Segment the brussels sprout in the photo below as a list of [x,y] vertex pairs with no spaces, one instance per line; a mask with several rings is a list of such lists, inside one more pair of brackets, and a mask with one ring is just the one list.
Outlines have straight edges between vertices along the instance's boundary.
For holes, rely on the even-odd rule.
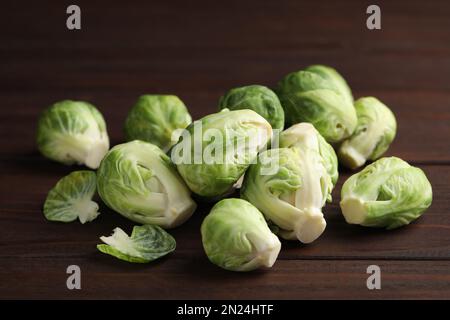
[[177,142],[179,137],[179,129],[184,129],[190,124],[192,120],[185,105],[177,96],[171,95],[144,95],[139,98],[137,102],[128,114],[125,124],[125,133],[128,141],[139,140],[150,142],[161,148],[165,153],[169,150],[171,146]]
[[206,217],[201,226],[202,241],[204,249],[210,261],[215,264],[225,269],[233,271],[248,271],[263,267],[271,267],[275,262],[281,248],[281,244],[277,236],[272,233],[267,224],[262,214],[253,205],[246,201],[241,199],[224,199],[217,203]]
[[390,157],[380,159],[366,167],[361,171],[351,176],[342,186],[340,206],[347,223],[371,227],[384,227],[388,229],[393,229],[407,224],[416,219],[432,204],[432,187],[423,171],[396,157]]
[[40,151],[43,155],[53,160],[67,164],[85,164],[88,168],[96,169],[109,148],[109,139],[106,130],[105,122],[99,111],[92,105],[86,102],[78,101],[65,100],[54,104],[44,111],[40,117],[38,125],[37,138],[37,144]]
[[[265,216],[269,220],[279,228],[278,234],[283,238],[289,240],[297,239],[303,243],[310,243],[317,239],[323,232],[326,226],[326,222],[321,211],[331,191],[331,178],[327,172],[317,148],[317,142],[306,143],[305,148],[283,148],[267,150],[259,155],[257,163],[250,166],[246,173],[241,193],[241,197],[249,201],[259,209]],[[272,166],[276,163],[276,170],[270,174],[264,171],[268,165]],[[315,134],[308,138],[314,140]]]
[[232,89],[222,96],[219,102],[219,109],[227,108],[231,110],[250,109],[256,112],[267,120],[271,124],[272,128],[282,130],[284,126],[284,111],[276,94],[267,87],[259,85],[251,85],[247,86]]
[[224,108],[221,112],[209,115],[191,124],[183,134],[179,143],[172,148],[172,158],[177,165],[177,169],[191,190],[195,193],[205,198],[220,197],[233,190],[233,186],[236,184],[250,164],[255,161],[258,151],[265,146],[272,135],[272,129],[270,125],[264,118],[253,111],[248,109],[231,111]]
[[115,228],[112,235],[108,237],[103,236],[99,238],[106,244],[101,244],[97,245],[97,249],[102,252],[118,258],[125,261],[137,263],[147,263],[166,255],[175,250],[176,243],[174,238],[160,227],[155,225],[145,225],[141,226],[135,226],[130,237],[120,228]]
[[109,151],[101,163],[97,173],[98,177],[98,192],[103,201],[112,209],[133,221],[145,224],[155,224],[165,228],[176,227],[189,218],[197,206],[190,197],[190,192],[176,172],[175,168],[166,154],[156,146],[150,143],[137,140],[115,146]]
[[344,79],[332,68],[320,65],[314,65],[308,67],[304,70],[291,73],[279,82],[277,92],[284,110],[287,124],[290,125],[301,122],[311,122],[315,127],[327,141],[331,143],[337,143],[350,136],[355,130],[357,123],[357,119],[355,109],[353,105],[353,98],[350,89]]
[[81,223],[89,222],[93,220],[100,214],[98,211],[99,207],[97,203],[91,200],[96,190],[96,176],[95,172],[89,171],[75,171],[58,181],[55,187],[51,189],[45,202],[43,211],[46,218],[51,221],[68,222],[72,222],[78,218]]
[[332,146],[325,141],[325,140],[315,128],[312,124],[306,123],[300,123],[292,126],[284,131],[280,135],[280,147],[295,148],[312,148],[318,151],[323,161],[323,165],[325,166],[326,170],[331,178],[331,183],[329,192],[330,200],[331,202],[331,192],[338,179],[338,163],[336,154]]
[[394,115],[390,109],[376,98],[372,97],[365,97],[355,101],[355,107],[358,119],[358,123],[355,132],[346,140],[342,143],[338,150],[339,159],[342,164],[352,169],[360,168],[368,159],[373,160],[378,159],[388,148],[395,136],[396,132],[396,120]]

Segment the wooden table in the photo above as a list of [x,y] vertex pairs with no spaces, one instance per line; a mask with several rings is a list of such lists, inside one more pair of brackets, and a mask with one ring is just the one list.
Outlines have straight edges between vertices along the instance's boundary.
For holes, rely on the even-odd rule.
[[[0,120],[0,298],[157,298],[224,299],[253,298],[277,299],[331,298],[450,298],[450,3],[445,1],[378,1],[382,11],[382,30],[371,31],[366,28],[366,1],[311,1],[292,1],[203,1],[190,4],[186,1],[137,1],[127,5],[122,2],[77,1],[82,11],[82,31],[70,31],[65,28],[67,3],[59,1],[43,1],[2,5],[0,56],[1,71],[0,86],[1,109]],[[356,97],[374,95],[391,107],[398,120],[398,135],[387,154],[397,156],[423,169],[432,183],[434,194],[433,204],[419,220],[406,227],[394,231],[374,230],[346,224],[338,207],[340,187],[349,174],[344,169],[333,194],[334,201],[324,209],[328,225],[322,237],[311,245],[283,241],[283,249],[273,269],[242,274],[224,271],[209,263],[202,249],[198,227],[210,208],[202,204],[191,220],[171,232],[177,241],[177,250],[168,257],[147,265],[128,264],[96,251],[99,235],[109,235],[114,227],[119,226],[129,232],[133,224],[102,205],[99,219],[85,225],[53,223],[44,220],[42,206],[48,191],[61,177],[78,168],[64,166],[45,159],[36,151],[35,132],[38,114],[51,103],[66,98],[88,100],[104,113],[113,145],[123,141],[123,125],[126,114],[139,95],[146,93],[172,93],[182,97],[195,119],[216,111],[219,97],[229,88],[256,83],[272,86],[285,74],[314,63],[332,65],[346,77]],[[66,267],[77,264],[81,267],[82,290],[66,289]],[[381,267],[382,290],[368,290],[366,268],[373,263]]]

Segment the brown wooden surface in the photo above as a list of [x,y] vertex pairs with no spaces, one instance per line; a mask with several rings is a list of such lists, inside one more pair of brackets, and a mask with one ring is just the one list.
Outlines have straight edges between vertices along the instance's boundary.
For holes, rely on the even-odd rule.
[[[382,11],[382,31],[368,31],[365,26],[367,1],[296,1],[204,1],[198,2],[136,1],[127,5],[123,2],[78,1],[82,11],[82,31],[75,32],[65,29],[65,7],[71,3],[62,1],[16,2],[2,5],[0,53],[0,178],[0,298],[260,298],[275,299],[330,298],[450,298],[450,4],[446,1],[379,1]],[[398,118],[398,135],[387,154],[398,156],[422,168],[432,183],[434,194],[433,204],[423,217],[409,226],[395,231],[371,230],[346,224],[338,207],[340,186],[350,172],[343,171],[334,193],[334,202],[325,208],[328,223],[327,230],[319,240],[307,246],[285,241],[278,260],[271,270],[242,274],[227,272],[209,263],[202,250],[199,227],[209,207],[202,204],[191,220],[171,232],[177,240],[177,250],[170,256],[148,265],[131,265],[97,252],[98,236],[109,234],[115,226],[122,226],[128,233],[133,224],[102,205],[99,219],[85,225],[50,223],[43,218],[41,208],[48,191],[58,179],[76,168],[54,163],[40,156],[35,147],[35,126],[39,112],[54,101],[67,98],[88,100],[99,107],[106,119],[113,144],[123,141],[122,127],[126,113],[139,95],[145,93],[174,93],[183,98],[195,119],[215,111],[220,95],[230,87],[256,83],[272,86],[286,73],[313,63],[329,64],[341,71],[351,85],[355,97],[375,95],[391,107]],[[382,290],[370,292],[366,287],[366,267],[377,263],[382,269]],[[82,271],[82,291],[66,289],[66,266],[78,264]]]

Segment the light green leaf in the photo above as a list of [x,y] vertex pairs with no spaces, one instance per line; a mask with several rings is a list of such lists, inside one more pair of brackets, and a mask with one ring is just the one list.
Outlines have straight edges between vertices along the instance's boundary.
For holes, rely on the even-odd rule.
[[147,263],[166,255],[175,250],[176,246],[176,242],[174,238],[160,227],[155,225],[134,226],[131,236],[128,236],[121,228],[115,228],[112,235],[108,237],[103,236],[99,238],[106,244],[101,244],[97,245],[97,249],[102,252],[118,258],[125,261],[136,263]]
[[44,205],[44,214],[47,219],[52,221],[69,222],[79,219],[81,223],[92,221],[100,214],[98,211],[98,204],[91,200],[96,190],[96,174],[92,171],[75,171],[58,181],[55,187],[50,190]]

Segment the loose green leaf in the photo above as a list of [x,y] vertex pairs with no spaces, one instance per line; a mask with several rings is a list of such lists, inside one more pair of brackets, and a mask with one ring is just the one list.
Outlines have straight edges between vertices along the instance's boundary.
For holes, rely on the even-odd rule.
[[98,204],[91,200],[96,190],[96,174],[92,171],[75,171],[58,181],[55,187],[50,190],[44,205],[44,214],[47,219],[52,221],[71,222],[79,218],[81,223],[92,221],[100,214],[98,211]]
[[166,255],[176,249],[176,242],[174,238],[160,227],[156,225],[134,226],[131,236],[129,236],[120,228],[115,228],[112,235],[108,237],[103,236],[99,238],[106,244],[101,244],[97,245],[97,249],[102,252],[110,255],[122,260],[135,263],[147,263]]

